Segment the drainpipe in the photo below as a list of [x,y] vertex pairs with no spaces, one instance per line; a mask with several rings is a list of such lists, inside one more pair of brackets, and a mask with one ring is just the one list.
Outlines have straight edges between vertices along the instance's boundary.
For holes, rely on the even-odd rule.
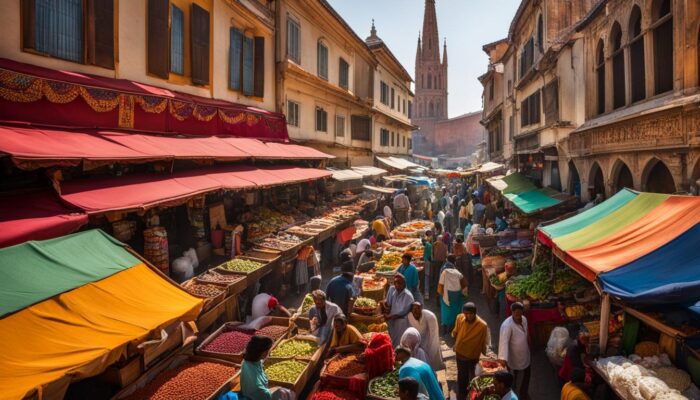
[[281,13],[281,0],[275,0],[275,10],[274,49],[274,56],[275,66],[274,70],[275,80],[276,83],[274,88],[275,106],[277,112],[284,113],[284,80],[282,77],[281,65],[283,61],[283,57],[281,55],[281,20],[282,22]]

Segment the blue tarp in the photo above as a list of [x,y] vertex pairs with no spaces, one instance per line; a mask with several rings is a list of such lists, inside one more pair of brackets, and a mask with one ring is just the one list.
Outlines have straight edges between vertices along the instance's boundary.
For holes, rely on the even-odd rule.
[[700,224],[696,224],[694,227],[660,248],[626,265],[601,274],[598,277],[604,291],[628,303],[649,304],[693,303],[700,300],[700,250]]

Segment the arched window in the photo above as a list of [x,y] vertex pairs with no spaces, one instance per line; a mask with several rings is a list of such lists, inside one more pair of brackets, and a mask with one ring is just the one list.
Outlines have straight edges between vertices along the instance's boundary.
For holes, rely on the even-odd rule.
[[538,18],[537,27],[537,44],[541,52],[542,50],[543,52],[543,40],[544,34],[543,29],[544,31],[543,22],[543,16],[540,14]]
[[644,39],[641,28],[641,12],[639,7],[635,5],[632,10],[630,17],[628,31],[629,38],[631,81],[630,79],[631,91],[631,102],[633,103],[646,98],[645,73],[644,46]]
[[597,92],[597,113],[602,115],[605,111],[605,68],[604,45],[602,39],[598,43],[596,53],[596,70]]
[[671,0],[657,0],[652,9],[653,22],[652,22],[654,42],[654,68],[655,94],[659,94],[673,89],[673,22],[671,10]]
[[434,78],[434,88],[438,89],[439,88],[438,85],[438,77],[437,74]]
[[428,73],[428,89],[432,89],[432,77],[430,73]]
[[420,83],[421,84],[421,88],[425,88],[425,75],[423,74],[421,74]]
[[324,41],[320,40],[317,43],[317,66],[318,76],[323,79],[328,80],[328,48]]
[[430,101],[428,108],[428,116],[430,117],[434,117],[435,115],[434,104],[431,102]]
[[625,106],[625,75],[624,54],[624,50],[621,43],[622,37],[622,32],[619,24],[615,21],[611,33],[611,40],[610,44],[612,49],[613,69],[613,108],[616,109]]

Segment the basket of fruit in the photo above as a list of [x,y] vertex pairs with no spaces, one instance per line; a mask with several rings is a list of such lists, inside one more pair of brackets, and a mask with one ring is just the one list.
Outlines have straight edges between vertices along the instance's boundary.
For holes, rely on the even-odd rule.
[[373,299],[377,301],[382,301],[385,297],[385,293],[388,281],[385,277],[378,276],[374,275],[369,275],[367,276],[363,276],[362,291],[362,296]]
[[204,299],[204,303],[202,309],[202,313],[209,310],[223,301],[228,292],[227,288],[225,286],[214,284],[200,283],[195,280],[197,279],[190,279],[190,280],[183,282],[181,286],[186,291],[193,296]]
[[364,315],[368,315],[370,316],[379,314],[380,310],[378,306],[378,302],[374,299],[366,297],[358,297],[355,301],[353,307],[353,312]]
[[246,275],[249,282],[257,281],[271,271],[272,267],[278,258],[270,260],[259,259],[250,257],[238,256],[222,264],[214,270],[219,273],[221,269],[237,273]]
[[381,376],[373,378],[369,383],[366,398],[376,400],[392,400],[399,399],[398,387],[399,375],[399,371],[398,368],[393,371],[387,373]]
[[280,359],[292,359],[310,360],[318,358],[319,354],[317,354],[320,349],[317,343],[313,339],[300,336],[296,336],[291,338],[282,340],[273,347],[269,354],[269,358]]
[[320,377],[323,382],[333,386],[347,389],[356,388],[359,383],[362,382],[362,387],[361,392],[364,393],[367,380],[367,369],[365,364],[359,360],[359,354],[338,354],[325,361],[320,373]]

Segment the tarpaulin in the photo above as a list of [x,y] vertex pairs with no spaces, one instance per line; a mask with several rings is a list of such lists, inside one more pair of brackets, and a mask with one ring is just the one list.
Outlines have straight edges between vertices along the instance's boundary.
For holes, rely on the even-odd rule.
[[[128,344],[145,340],[152,331],[162,328],[177,320],[193,321],[200,312],[202,301],[190,295],[176,285],[164,279],[144,264],[138,264],[99,281],[93,282],[54,297],[17,312],[0,320],[0,393],[1,398],[21,398],[49,384],[66,387],[69,382],[97,375],[126,355]],[[80,253],[73,253],[72,263],[84,264],[92,260],[94,265],[111,270],[112,263],[103,264],[103,260],[93,260]],[[38,273],[28,270],[26,274],[37,278]]]
[[332,174],[332,179],[339,181],[348,181],[357,180],[361,181],[364,177],[359,173],[352,170],[345,169],[347,170],[329,170]]
[[538,189],[528,178],[517,172],[506,176],[498,176],[488,179],[487,182],[495,189],[499,191],[522,212],[526,214],[534,213],[559,204],[563,201],[562,200],[559,193],[549,188]]
[[45,241],[33,241],[0,250],[0,316],[17,311],[61,293],[104,278],[139,263],[138,259],[123,249],[124,245],[100,230],[92,230]]
[[330,159],[335,158],[335,156],[324,153],[311,147],[291,144],[272,142],[267,142],[266,145],[273,153],[277,153],[281,152],[287,155],[287,158],[298,159]]
[[209,158],[223,160],[237,160],[250,158],[251,155],[235,147],[216,137],[176,137],[118,133],[114,132],[99,132],[99,135],[107,140],[115,142],[132,150],[158,157],[167,158],[181,158],[204,159]]
[[377,155],[376,159],[380,162],[392,168],[399,170],[406,170],[414,168],[424,170],[427,168],[420,165],[399,157],[378,157]]
[[377,177],[388,173],[386,170],[379,168],[371,166],[359,166],[355,167],[352,167],[352,170],[359,173],[364,177]]
[[68,208],[61,204],[56,194],[51,191],[45,190],[23,195],[0,198],[0,248],[22,243],[31,240],[39,240],[50,239],[72,233],[88,222],[88,218],[86,214]]
[[177,172],[170,175],[161,175],[149,173],[141,173],[118,177],[78,179],[61,183],[60,195],[63,200],[89,213],[87,214],[121,210],[146,209],[171,202],[176,202],[205,193],[220,190],[243,190],[306,182],[331,176],[329,171],[319,169],[290,166],[263,166],[259,167],[235,165]]

